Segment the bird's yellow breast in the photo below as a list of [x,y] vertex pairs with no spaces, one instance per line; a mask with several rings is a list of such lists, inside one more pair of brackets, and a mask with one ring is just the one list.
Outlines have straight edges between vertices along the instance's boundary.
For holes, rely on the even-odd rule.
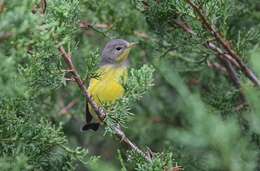
[[[128,68],[124,67],[106,66],[102,66],[98,71],[99,77],[97,78],[93,78],[90,80],[90,84],[88,88],[88,91],[93,98],[95,102],[99,105],[106,103],[112,103],[116,100],[123,96],[124,92],[124,87],[122,86],[122,82],[126,81],[127,77],[127,69]],[[98,121],[99,121],[94,111],[90,105],[89,106],[89,110],[93,117]]]

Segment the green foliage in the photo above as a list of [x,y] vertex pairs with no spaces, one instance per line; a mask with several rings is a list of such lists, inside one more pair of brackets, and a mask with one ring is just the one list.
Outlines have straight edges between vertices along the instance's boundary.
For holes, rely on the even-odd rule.
[[[57,42],[54,36],[60,36],[64,34],[73,33],[72,26],[69,22],[76,22],[75,17],[76,13],[71,13],[67,18],[66,23],[69,27],[60,29],[54,25],[59,25],[58,16],[64,21],[65,16],[53,15],[48,16],[48,20],[44,21],[43,17],[38,14],[33,14],[32,11],[35,2],[29,1],[10,1],[2,3],[4,11],[1,17],[1,35],[10,35],[3,45],[1,41],[0,59],[4,61],[1,64],[2,73],[1,80],[0,123],[1,122],[0,138],[1,150],[1,162],[0,166],[1,170],[72,170],[76,168],[79,161],[86,166],[90,161],[94,161],[94,157],[90,157],[85,149],[79,148],[71,148],[63,132],[61,123],[55,121],[56,124],[50,122],[51,118],[48,118],[50,105],[50,95],[46,92],[53,93],[51,90],[61,87],[64,76],[62,64],[58,57]],[[68,9],[72,5],[77,8],[75,1],[62,1]],[[56,15],[60,9],[51,9]],[[52,6],[56,7],[57,3]]]
[[174,161],[172,153],[162,153],[154,154],[154,158],[152,162],[145,161],[137,155],[134,153],[130,151],[128,155],[129,160],[136,163],[136,165],[135,170],[140,171],[161,171],[162,169],[165,170],[173,170],[174,165],[173,162]]
[[[86,73],[84,78],[88,81],[89,80],[92,78],[98,78],[99,76],[96,71],[98,70],[98,65],[100,61],[99,52],[99,51],[97,48],[95,51],[88,49],[89,50],[85,53],[88,54],[86,58],[86,61],[84,66],[85,70],[85,74]],[[91,52],[88,52],[89,51]]]
[[182,108],[183,110],[183,117],[186,118],[187,116],[187,128],[178,130],[169,130],[168,135],[174,135],[179,138],[175,140],[180,141],[181,144],[185,144],[187,143],[189,147],[193,148],[199,151],[205,151],[202,149],[207,149],[208,152],[203,154],[205,162],[207,162],[208,169],[241,170],[253,170],[255,167],[256,158],[255,147],[250,146],[248,142],[240,136],[241,132],[240,132],[238,123],[235,119],[231,118],[224,121],[216,115],[209,110],[207,110],[201,100],[196,95],[192,96],[190,94],[182,82],[179,76],[177,75],[172,76],[164,72],[163,74],[165,78],[169,83],[175,87],[182,101],[182,104],[186,107]]
[[[45,118],[38,119],[36,118],[42,115],[36,113],[34,104],[32,104],[33,99],[14,98],[14,99],[0,101],[0,117],[1,129],[0,136],[1,156],[3,156],[1,168],[5,170],[15,170],[24,169],[29,170],[33,169],[42,170],[46,170],[50,169],[55,170],[70,170],[75,168],[75,162],[78,160],[85,164],[89,161],[87,157],[87,151],[82,149],[77,148],[74,150],[67,146],[67,141],[62,131],[61,125],[58,127],[52,126]],[[11,164],[10,158],[15,158],[17,165],[13,163]]]
[[[198,18],[198,15],[185,0],[128,0],[124,1],[112,0],[48,0],[45,15],[40,12],[40,0],[0,0],[0,151],[0,170],[121,170],[136,170],[141,171],[172,170],[176,162],[188,171],[201,170],[209,171],[222,170],[232,171],[247,170],[259,170],[260,119],[259,92],[242,73],[238,72],[241,83],[241,89],[236,89],[225,74],[208,67],[208,62],[219,63],[215,53],[205,47],[205,42],[210,41],[218,45],[213,35],[209,33]],[[113,38],[121,38],[139,43],[137,48],[132,50],[130,56],[131,63],[128,73],[128,80],[125,85],[125,95],[114,104],[105,104],[104,108],[109,114],[105,128],[95,132],[81,133],[80,128],[84,123],[84,110],[86,102],[79,89],[74,83],[69,82],[64,78],[71,76],[57,48],[63,46],[72,56],[72,60],[87,87],[90,78],[99,77],[96,73],[100,59],[100,53],[105,43]],[[242,60],[260,76],[259,46],[260,8],[259,0],[192,0],[200,8],[207,19],[230,43],[243,59]],[[132,151],[126,152],[119,140],[101,135],[108,130],[113,135],[113,127],[119,124],[124,127],[128,138],[142,149],[149,147],[154,153],[154,159],[150,162]],[[184,23],[196,34],[190,34],[179,28],[176,22]],[[87,23],[90,27],[80,28],[80,21]],[[96,154],[101,156],[97,161]]]

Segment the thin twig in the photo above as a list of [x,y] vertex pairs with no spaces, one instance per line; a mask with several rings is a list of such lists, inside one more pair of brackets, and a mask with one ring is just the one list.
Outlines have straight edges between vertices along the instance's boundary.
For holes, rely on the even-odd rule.
[[237,62],[237,61],[233,59],[230,55],[224,52],[223,51],[223,50],[218,47],[214,44],[210,42],[208,42],[203,45],[210,49],[216,52],[216,53],[221,55],[233,64],[236,68],[240,68],[240,66]]
[[197,35],[196,34],[193,30],[188,24],[183,21],[177,19],[173,19],[174,23],[178,26],[182,28],[184,31],[193,35]]
[[214,62],[216,63],[213,63],[209,61],[207,61],[207,64],[209,68],[212,68],[226,75],[228,75],[228,73],[225,67],[224,67],[218,63]]
[[75,106],[75,104],[80,100],[77,98],[73,100],[65,106],[60,110],[59,115],[63,115],[67,114],[70,109],[74,106]]
[[196,12],[201,21],[202,25],[211,33],[222,46],[227,52],[230,56],[234,58],[241,68],[241,70],[256,86],[260,86],[260,82],[256,76],[251,69],[247,67],[245,63],[241,60],[241,58],[231,47],[229,42],[224,38],[222,36],[215,28],[215,26],[209,23],[206,17],[203,13],[201,9],[194,3],[193,4],[192,0],[186,0],[187,3],[193,8],[194,12]]
[[105,112],[101,109],[98,106],[94,101],[90,95],[87,91],[87,89],[84,84],[79,75],[75,67],[72,62],[72,59],[71,54],[67,53],[63,47],[60,47],[59,50],[61,53],[66,63],[71,71],[70,73],[72,74],[74,79],[82,91],[84,96],[86,97],[88,102],[90,103],[94,110],[97,114],[100,120],[105,120],[103,119],[107,116]]
[[224,53],[222,53],[221,49],[217,48],[213,43],[209,43],[205,45],[207,46],[205,47],[208,47],[210,49],[216,49],[217,54],[216,55],[217,57],[224,66],[225,67],[230,79],[234,83],[235,87],[240,88],[241,84],[240,85],[240,80],[233,66],[230,61],[230,60],[227,59]]
[[[84,30],[88,30],[91,29],[98,33],[102,34],[104,37],[111,39],[106,33],[98,29],[90,23],[87,21],[81,21],[79,25],[80,28]],[[112,25],[110,25],[110,28],[109,26],[108,30],[112,28]]]
[[[72,62],[72,59],[71,54],[67,53],[63,47],[60,47],[59,50],[65,62],[68,66],[71,74],[73,75],[76,82],[79,87],[82,91],[88,102],[92,107],[98,116],[101,121],[104,121],[104,119],[108,114],[101,108],[97,105],[88,92],[86,87],[85,86],[76,69]],[[132,141],[127,138],[125,134],[119,126],[115,127],[114,128],[114,129],[116,136],[130,148],[142,156],[148,161],[151,162],[152,160],[150,156],[146,155],[143,151],[139,149],[139,147],[132,142]]]
[[224,58],[225,57],[221,55],[217,55],[221,61],[223,65],[224,65],[227,70],[227,72],[229,76],[229,77],[233,83],[235,87],[239,89],[241,85],[240,82],[239,78],[236,72],[230,62],[229,60],[228,62],[228,60]]

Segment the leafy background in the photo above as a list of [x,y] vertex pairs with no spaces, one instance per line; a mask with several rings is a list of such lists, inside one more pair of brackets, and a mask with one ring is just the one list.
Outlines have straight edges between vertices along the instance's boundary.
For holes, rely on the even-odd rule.
[[[247,170],[259,170],[259,143],[260,124],[259,91],[241,72],[237,72],[242,85],[237,89],[226,75],[210,67],[207,62],[215,63],[219,62],[214,53],[203,46],[204,42],[214,39],[202,26],[195,13],[184,0],[127,0],[123,1],[111,0],[57,0],[47,1],[47,8],[44,12],[44,1],[32,0],[0,0],[0,148],[0,170],[133,170],[144,171],[171,170],[176,162],[187,170],[228,170],[232,171]],[[80,128],[84,123],[84,114],[85,100],[77,86],[73,82],[65,81],[69,74],[57,48],[61,45],[71,52],[77,69],[87,85],[90,77],[95,76],[101,50],[108,41],[114,38],[121,38],[138,43],[137,48],[132,51],[130,57],[133,76],[128,84],[129,92],[142,92],[142,99],[136,98],[130,93],[124,98],[129,100],[127,104],[119,101],[117,107],[108,107],[123,126],[128,137],[144,150],[148,147],[157,154],[151,164],[127,148],[104,127],[96,132],[81,132]],[[259,35],[260,25],[260,3],[256,0],[196,0],[195,2],[204,10],[210,22],[230,41],[245,63],[259,75],[260,61]],[[195,36],[183,31],[173,23],[177,20],[185,20],[197,34]]]

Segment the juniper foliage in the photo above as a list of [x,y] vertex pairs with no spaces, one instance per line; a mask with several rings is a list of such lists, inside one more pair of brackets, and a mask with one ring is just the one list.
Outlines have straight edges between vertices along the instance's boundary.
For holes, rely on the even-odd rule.
[[[211,42],[223,49],[215,37],[207,29],[200,19],[198,14],[186,0],[128,0],[124,1],[110,0],[53,0],[49,1],[39,0],[30,1],[0,0],[0,126],[0,170],[131,170],[146,171],[173,170],[176,162],[187,170],[227,170],[231,171],[248,170],[259,170],[259,129],[260,122],[259,91],[240,70],[236,70],[240,83],[240,89],[234,86],[231,79],[224,73],[208,64],[218,64],[224,68],[215,52],[205,46],[206,42]],[[98,76],[97,72],[101,50],[106,42],[114,38],[123,38],[129,41],[138,42],[138,46],[130,54],[131,66],[128,81],[125,85],[126,95],[114,104],[104,104],[104,109],[109,113],[106,122],[98,132],[80,133],[80,128],[84,123],[84,110],[86,103],[85,99],[77,85],[66,80],[70,75],[58,49],[62,45],[72,56],[73,62],[87,87],[90,79]],[[259,47],[260,7],[258,0],[224,0],[220,1],[210,0],[193,0],[192,2],[201,9],[207,20],[230,44],[246,64],[256,75],[260,75]],[[117,138],[104,135],[108,130],[114,136],[113,128],[118,124],[122,125],[127,136],[144,151],[149,148],[147,155],[153,155],[153,161],[147,161],[141,156],[130,149],[126,149]],[[185,26],[186,30],[180,24]]]

